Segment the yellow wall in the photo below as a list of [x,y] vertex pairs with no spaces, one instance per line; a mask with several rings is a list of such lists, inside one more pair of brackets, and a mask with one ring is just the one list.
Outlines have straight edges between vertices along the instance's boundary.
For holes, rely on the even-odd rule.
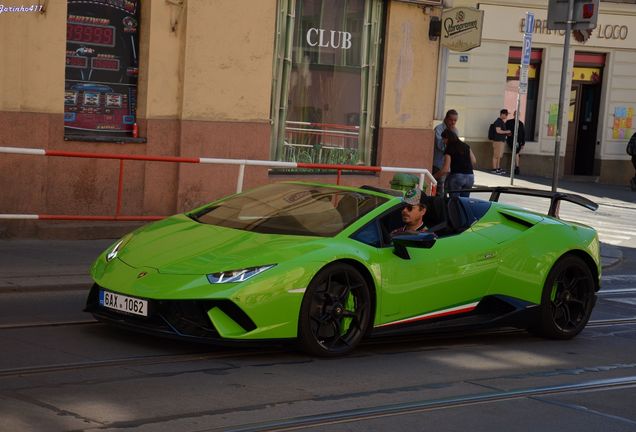
[[[0,111],[13,111],[47,113],[63,113],[66,39],[66,1],[61,1],[49,2],[45,13],[33,12],[4,12],[0,14]],[[5,7],[26,6],[38,3],[13,0],[2,1]]]
[[406,128],[433,128],[433,121],[437,74],[437,63],[438,41],[429,41],[428,33],[430,14],[420,7],[412,4],[396,2],[389,2],[387,21],[387,34],[385,52],[381,121],[381,127]]
[[155,1],[151,2],[145,1],[142,5],[141,15],[140,46],[141,57],[140,62],[138,113],[140,117],[149,119],[170,118],[179,118],[182,92],[183,56],[187,26],[185,7],[170,3]]
[[[163,1],[142,2],[140,42],[140,70],[138,112],[141,118],[179,118],[191,120],[222,121],[267,121],[269,117],[276,10],[277,0],[186,0],[183,7]],[[0,13],[0,111],[12,111],[50,113],[63,113],[66,36],[66,2],[62,0],[49,1],[46,13]],[[5,6],[19,6],[25,2],[3,1]]]
[[187,0],[187,32],[186,41],[183,101],[182,119],[216,121],[265,121],[269,119],[276,10],[276,0]]

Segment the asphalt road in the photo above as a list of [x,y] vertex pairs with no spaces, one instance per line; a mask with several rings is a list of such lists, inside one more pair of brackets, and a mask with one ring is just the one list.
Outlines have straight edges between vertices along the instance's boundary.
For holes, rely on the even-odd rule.
[[[503,331],[485,334],[453,335],[440,338],[410,337],[366,343],[349,357],[329,360],[308,357],[291,347],[231,349],[187,344],[120,331],[92,321],[89,315],[76,312],[85,295],[82,291],[1,293],[0,358],[0,430],[15,431],[103,431],[314,430],[328,431],[409,430],[455,431],[461,429],[484,430],[636,431],[636,413],[633,409],[636,387],[636,275],[624,273],[620,266],[605,276],[603,288],[590,325],[574,341],[548,341],[520,331]],[[634,258],[630,251],[625,263]]]

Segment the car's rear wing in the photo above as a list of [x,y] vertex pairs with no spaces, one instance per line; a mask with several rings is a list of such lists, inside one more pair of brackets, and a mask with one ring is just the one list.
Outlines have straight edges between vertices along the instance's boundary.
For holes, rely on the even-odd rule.
[[547,214],[554,217],[558,217],[559,206],[561,201],[567,201],[581,206],[593,211],[598,210],[598,204],[586,198],[576,194],[541,190],[527,188],[507,187],[479,187],[466,191],[475,192],[491,192],[490,201],[497,202],[501,194],[509,194],[549,198],[550,200],[550,207]]

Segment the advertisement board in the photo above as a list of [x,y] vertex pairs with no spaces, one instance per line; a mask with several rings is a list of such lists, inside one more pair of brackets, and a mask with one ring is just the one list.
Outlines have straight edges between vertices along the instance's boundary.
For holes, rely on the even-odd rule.
[[69,0],[67,16],[66,55],[64,114],[65,136],[81,135],[86,136],[132,136],[136,117],[138,69],[138,56],[139,0],[93,0],[89,1]]

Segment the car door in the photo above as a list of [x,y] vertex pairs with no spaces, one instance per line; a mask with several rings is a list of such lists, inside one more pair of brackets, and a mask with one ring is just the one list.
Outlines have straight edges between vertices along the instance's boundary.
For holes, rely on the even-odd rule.
[[382,263],[382,303],[380,313],[382,322],[393,322],[416,317],[423,318],[422,315],[432,314],[430,317],[468,311],[486,294],[497,270],[500,258],[498,245],[495,241],[482,237],[469,228],[458,234],[448,233],[439,237],[430,249],[411,247],[407,248],[410,259],[403,259],[394,254],[392,245],[378,249],[379,258]]

